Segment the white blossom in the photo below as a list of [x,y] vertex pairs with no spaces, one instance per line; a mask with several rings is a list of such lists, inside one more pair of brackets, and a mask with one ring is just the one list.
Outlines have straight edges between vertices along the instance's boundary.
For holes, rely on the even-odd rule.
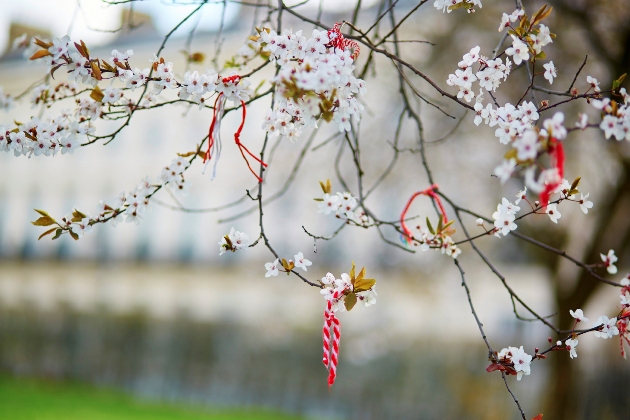
[[265,277],[277,276],[279,273],[278,268],[280,265],[279,259],[274,260],[276,261],[265,263],[265,270],[266,268],[267,272],[265,275]]
[[296,268],[301,268],[305,271],[307,271],[307,267],[312,265],[312,262],[304,257],[302,252],[297,253],[299,254],[294,255],[294,259],[295,261],[294,263]]
[[581,322],[588,323],[589,321],[589,319],[585,317],[583,312],[582,309],[576,309],[576,311],[571,310],[569,311],[571,316],[576,319],[576,322]]
[[607,255],[601,254],[600,253],[601,258],[604,263],[609,274],[616,274],[617,272],[617,268],[614,264],[618,259],[616,255],[615,256],[615,251],[611,249],[608,253]]
[[565,342],[566,347],[570,354],[570,356],[573,360],[573,358],[577,358],[577,355],[576,348],[578,344],[578,340],[576,339],[567,339]]
[[562,218],[561,217],[561,213],[557,210],[557,205],[555,204],[548,204],[546,208],[546,212],[553,223],[558,223],[558,219]]
[[603,315],[596,319],[598,320],[594,323],[598,326],[602,326],[601,331],[594,331],[595,337],[606,339],[611,338],[615,335],[619,335],[619,331],[616,325],[617,321],[617,318],[607,319],[609,318]]
[[548,63],[543,64],[544,69],[545,67],[544,78],[548,80],[550,84],[553,84],[553,79],[557,76],[557,72],[552,60]]

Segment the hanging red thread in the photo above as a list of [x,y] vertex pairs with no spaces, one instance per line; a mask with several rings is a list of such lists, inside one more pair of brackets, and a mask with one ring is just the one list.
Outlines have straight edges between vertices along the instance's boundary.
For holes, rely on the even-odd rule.
[[[213,178],[216,174],[216,163],[220,155],[221,150],[220,135],[220,131],[221,123],[225,109],[226,95],[221,92],[216,98],[213,111],[213,118],[209,128],[209,133],[208,148],[204,156],[203,162],[207,165],[214,154],[215,156],[215,165],[213,169]],[[235,142],[239,149],[250,171],[257,179],[259,183],[262,183],[262,178],[256,174],[245,154],[246,153],[265,168],[268,165],[251,152],[240,142],[240,137],[246,118],[246,106],[245,102],[241,100],[242,114],[242,118],[240,126],[234,135]],[[239,74],[221,79],[224,84],[230,83],[237,84],[240,80]]]
[[557,170],[557,177],[555,181],[546,185],[543,191],[540,195],[540,204],[543,209],[548,205],[551,193],[561,184],[564,177],[564,168],[565,156],[562,142],[551,136],[549,143],[548,151],[552,160],[552,164]]
[[429,188],[415,193],[411,196],[401,214],[400,219],[401,227],[404,233],[403,240],[408,244],[410,244],[413,238],[413,234],[407,226],[405,222],[405,218],[408,211],[411,205],[415,198],[421,195],[428,196],[432,198],[435,202],[438,207],[442,217],[444,226],[448,223],[448,218],[445,209],[439,196],[435,191],[439,188],[437,184],[432,184]]
[[330,47],[342,50],[342,51],[348,48],[352,48],[353,52],[351,56],[353,60],[357,59],[360,53],[360,48],[357,42],[353,40],[346,39],[341,32],[341,28],[345,22],[341,23],[337,22],[327,33],[330,41],[326,46]]

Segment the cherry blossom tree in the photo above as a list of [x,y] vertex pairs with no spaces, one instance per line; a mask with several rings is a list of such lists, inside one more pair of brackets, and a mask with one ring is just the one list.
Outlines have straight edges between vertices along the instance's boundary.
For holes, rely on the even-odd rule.
[[[369,306],[377,302],[376,280],[349,260],[349,272],[312,277],[318,268],[299,249],[289,256],[277,253],[265,230],[266,171],[273,167],[271,142],[305,142],[306,135],[327,124],[336,127],[342,150],[349,150],[356,175],[352,185],[338,171],[339,159],[319,175],[321,191],[315,202],[294,203],[308,211],[341,221],[331,235],[302,231],[321,245],[352,229],[376,229],[384,244],[406,252],[431,252],[441,265],[455,264],[471,312],[488,351],[488,372],[500,376],[522,419],[531,418],[510,387],[511,376],[524,381],[549,359],[563,360],[561,367],[579,356],[578,344],[584,334],[618,341],[622,358],[630,341],[630,275],[617,274],[618,252],[624,256],[630,225],[611,240],[609,221],[628,195],[627,178],[605,204],[593,203],[582,189],[580,174],[569,174],[565,164],[576,158],[566,146],[578,132],[586,132],[604,147],[613,142],[625,148],[630,138],[630,96],[624,87],[623,66],[609,66],[612,76],[599,80],[590,72],[587,60],[570,72],[575,75],[568,86],[558,87],[557,75],[570,67],[547,52],[563,35],[563,26],[549,23],[555,14],[575,19],[595,33],[597,28],[583,22],[598,10],[578,9],[567,0],[536,6],[518,0],[498,2],[504,12],[485,18],[495,22],[488,34],[497,42],[493,50],[483,49],[474,37],[459,48],[460,61],[451,63],[451,72],[443,74],[414,65],[401,49],[404,44],[430,41],[399,39],[403,27],[415,13],[453,14],[471,22],[487,12],[481,0],[422,0],[402,12],[397,0],[382,0],[366,25],[359,0],[343,21],[333,23],[300,11],[302,3],[288,4],[281,0],[242,3],[260,10],[249,34],[242,34],[243,45],[225,65],[198,70],[174,68],[173,59],[162,54],[173,32],[211,2],[198,0],[196,9],[167,34],[148,65],[134,60],[134,52],[113,50],[109,56],[96,56],[82,40],[65,37],[50,40],[21,37],[15,43],[31,61],[45,61],[48,72],[25,92],[0,91],[0,107],[10,110],[15,101],[29,101],[44,112],[22,123],[6,118],[0,126],[0,149],[19,158],[45,159],[114,141],[136,115],[178,103],[209,110],[213,114],[207,131],[200,132],[196,150],[183,150],[145,179],[134,181],[116,197],[99,201],[94,212],[72,207],[66,215],[51,215],[42,208],[33,224],[45,228],[38,239],[79,240],[104,224],[139,223],[157,194],[188,194],[187,172],[197,170],[215,178],[221,153],[240,153],[243,170],[251,172],[257,189],[244,191],[257,207],[258,232],[242,233],[234,227],[217,241],[220,255],[229,252],[246,253],[250,247],[266,247],[270,259],[260,270],[262,278],[284,273],[318,290],[323,298],[323,360],[329,388],[335,384],[341,341],[340,313],[351,311],[357,303]],[[494,190],[503,191],[503,183],[517,181],[523,188],[514,196],[505,195],[495,209],[481,209],[458,200],[458,190],[444,190],[433,174],[422,134],[415,150],[399,147],[400,132],[404,121],[423,133],[422,113],[417,100],[449,119],[454,109],[470,110],[459,122],[483,136],[492,137],[505,157],[483,170],[492,177]],[[567,261],[580,269],[578,284],[568,296],[558,294],[558,316],[542,315],[516,293],[479,243],[502,240],[511,235],[559,260]],[[549,337],[546,349],[527,343],[503,343],[500,337],[487,337],[459,255],[471,253],[490,268],[508,294],[517,319],[543,323],[556,338]],[[383,66],[394,67],[398,84],[399,124],[388,147],[394,155],[385,170],[366,181],[371,169],[363,164],[360,122],[367,114],[363,98]],[[417,153],[427,182],[409,197],[401,197],[398,220],[387,220],[375,212],[368,197],[391,172],[402,153]],[[584,257],[570,255],[544,234],[551,224],[563,225],[562,213],[571,206],[600,221]],[[589,321],[582,309],[598,284],[619,289],[619,302],[611,300],[609,312]],[[256,150],[241,134],[245,124],[260,124],[261,150]],[[263,102],[267,108],[263,121],[249,121],[248,106]],[[222,121],[229,112],[240,116],[240,124],[233,134],[222,130]],[[429,200],[435,209],[432,214],[414,214],[413,205],[418,199]],[[524,220],[535,220],[543,234],[531,235],[518,228]],[[435,102],[414,86],[419,84],[444,100]],[[115,121],[118,128],[104,133],[100,121]],[[567,381],[567,371],[557,368],[555,382]],[[566,388],[554,394],[562,407],[567,397]],[[264,68],[275,70],[271,81],[259,77]],[[52,105],[62,103],[72,109],[53,114]],[[609,63],[615,61],[601,41],[599,47]],[[236,147],[227,147],[221,136],[232,135]],[[340,188],[333,188],[329,172],[335,170]],[[191,64],[202,60],[200,54],[188,54]],[[586,110],[594,108],[597,118],[588,117]],[[130,0],[111,1],[106,3],[134,3]],[[630,40],[623,47],[630,52]]]

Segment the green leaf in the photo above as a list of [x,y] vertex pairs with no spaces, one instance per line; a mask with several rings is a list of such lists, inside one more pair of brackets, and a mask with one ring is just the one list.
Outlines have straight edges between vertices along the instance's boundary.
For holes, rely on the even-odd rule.
[[96,62],[91,62],[90,65],[92,70],[93,76],[96,80],[102,80],[102,76],[100,70],[98,62],[98,58]]
[[365,277],[365,273],[366,273],[365,267],[362,267],[362,268],[355,280],[355,282],[359,282]]
[[431,234],[435,235],[435,232],[432,226],[428,217],[427,216],[426,221],[427,227]]
[[581,180],[581,177],[577,177],[573,182],[571,185],[571,190],[576,189],[579,184]]
[[48,50],[42,49],[33,54],[30,58],[30,60],[35,60],[43,57],[52,55]]
[[515,159],[517,158],[517,155],[518,153],[516,149],[510,149],[504,156],[504,157],[506,160]]
[[97,86],[91,91],[90,96],[91,98],[98,102],[101,102],[104,97],[104,95],[100,88]]
[[463,2],[462,3],[458,3],[450,6],[447,8],[450,10],[456,10],[461,8],[470,9],[473,7],[473,3]]
[[79,239],[78,235],[71,230],[68,231],[71,236],[74,240],[79,240]]
[[37,209],[33,209],[42,216],[51,217],[47,212],[42,210]]
[[73,218],[72,217],[72,222],[81,222],[84,218],[88,217],[86,215],[79,211],[75,209],[74,209],[72,214]]
[[334,116],[333,112],[327,111],[322,113],[322,118],[327,122],[333,121],[332,120]]
[[441,230],[437,231],[440,232],[447,230],[454,222],[454,220],[451,220],[443,226]]
[[321,187],[323,192],[326,193],[330,194],[332,189],[330,180],[328,178],[325,183],[321,181],[319,181],[320,187]]
[[537,21],[539,22],[548,17],[551,13],[553,9],[553,6],[551,6],[551,7],[542,13],[538,16]]
[[356,305],[357,301],[357,297],[355,293],[350,293],[345,297],[344,302],[344,304],[346,308],[347,311],[349,311]]
[[283,266],[287,273],[288,275],[295,266],[294,262],[292,261],[287,261],[287,260],[283,258],[281,261]]
[[544,12],[547,6],[545,3],[537,12],[535,12],[532,16],[532,20],[533,24],[536,24],[536,22],[539,16],[541,16]]
[[38,241],[42,238],[46,236],[54,231],[58,230],[56,229],[58,228],[53,228],[45,232],[38,237]]
[[54,240],[55,240],[59,238],[63,232],[63,230],[59,228],[57,229],[56,230],[55,236],[51,239]]
[[53,218],[52,218],[48,216],[42,216],[35,221],[30,223],[36,226],[49,226],[57,223],[56,222]]
[[613,81],[612,86],[612,90],[614,91],[618,90],[625,78],[627,74],[628,73],[624,73],[624,74],[617,79],[618,80]]
[[376,281],[375,279],[362,279],[359,281],[355,282],[353,291],[356,292],[356,293],[366,291],[370,289],[375,285]]

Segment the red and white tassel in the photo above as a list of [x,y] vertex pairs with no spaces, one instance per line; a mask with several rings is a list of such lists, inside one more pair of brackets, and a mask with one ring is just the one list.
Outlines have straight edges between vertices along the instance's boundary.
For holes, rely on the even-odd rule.
[[332,335],[331,340],[332,342],[330,356],[328,383],[329,388],[334,384],[336,377],[336,373],[338,361],[339,348],[340,340],[340,322],[333,312],[332,317]]
[[324,324],[322,329],[323,345],[323,357],[322,361],[327,370],[329,365],[330,349],[330,331],[332,324],[332,301],[327,301],[327,307],[324,313]]
[[352,48],[353,52],[351,56],[353,60],[357,59],[360,53],[360,49],[359,45],[356,41],[352,40],[346,39],[341,32],[341,28],[344,23],[337,22],[328,32],[328,36],[330,40],[329,46],[335,49],[346,50],[344,49]]
[[327,302],[327,306],[324,312],[324,324],[322,332],[323,340],[323,363],[326,367],[329,373],[328,378],[328,384],[329,388],[334,384],[336,377],[336,372],[338,363],[338,359],[340,339],[340,321],[336,316],[332,308],[334,303],[338,301],[342,295],[342,291],[336,290],[333,294],[332,299]]

